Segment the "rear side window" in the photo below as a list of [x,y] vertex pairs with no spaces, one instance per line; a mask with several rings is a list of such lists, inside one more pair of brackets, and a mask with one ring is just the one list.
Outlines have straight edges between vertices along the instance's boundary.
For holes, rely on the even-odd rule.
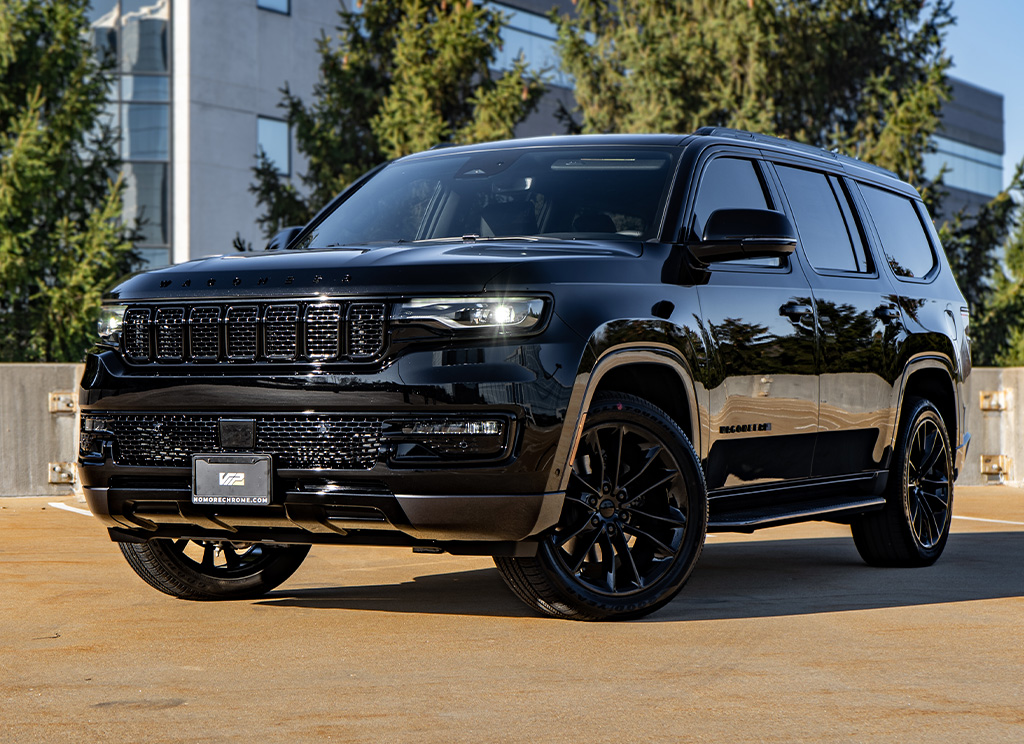
[[788,166],[776,165],[777,170],[796,220],[804,252],[814,270],[856,273],[867,273],[872,271],[858,225],[855,223],[846,193],[838,179],[831,175]]
[[861,189],[880,239],[887,261],[898,278],[923,278],[936,266],[936,258],[919,214],[912,201],[905,197],[861,183]]
[[[772,205],[759,171],[753,161],[739,158],[719,157],[709,162],[699,184],[692,226],[696,238],[702,237],[707,220],[714,211],[721,209],[773,209]],[[757,258],[722,262],[729,265],[773,267],[782,266],[779,258]]]

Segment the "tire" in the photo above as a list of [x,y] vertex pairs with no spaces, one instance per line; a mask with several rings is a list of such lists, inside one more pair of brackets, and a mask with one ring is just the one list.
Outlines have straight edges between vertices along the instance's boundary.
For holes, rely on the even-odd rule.
[[908,412],[903,421],[888,482],[885,508],[863,515],[852,523],[852,533],[858,552],[868,565],[886,567],[919,567],[931,565],[940,557],[948,538],[953,508],[953,455],[946,427],[937,409],[927,400],[914,399],[908,402]]
[[698,560],[706,535],[708,512],[706,488],[697,456],[683,432],[664,412],[636,396],[617,393],[600,396],[591,407],[571,471],[570,481],[559,523],[542,537],[536,558],[495,558],[495,562],[508,587],[531,607],[554,617],[583,620],[626,619],[641,617],[667,604],[683,587]]
[[309,551],[310,545],[272,545],[257,543],[234,543],[223,541],[203,541],[154,539],[143,543],[120,543],[120,547],[130,566],[143,580],[162,592],[182,599],[201,600],[245,599],[262,596],[288,579],[298,568]]

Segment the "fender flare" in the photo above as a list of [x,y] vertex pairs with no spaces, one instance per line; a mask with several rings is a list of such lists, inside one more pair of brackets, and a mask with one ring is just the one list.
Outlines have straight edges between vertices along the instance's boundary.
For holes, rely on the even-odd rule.
[[611,347],[602,352],[589,370],[582,368],[578,371],[573,384],[562,433],[556,448],[546,490],[563,492],[567,489],[571,470],[571,465],[585,425],[587,412],[603,377],[613,370],[624,366],[638,364],[655,364],[671,369],[678,377],[685,393],[690,414],[690,430],[697,441],[691,443],[698,452],[702,435],[694,377],[687,362],[674,347],[656,342],[636,342]]

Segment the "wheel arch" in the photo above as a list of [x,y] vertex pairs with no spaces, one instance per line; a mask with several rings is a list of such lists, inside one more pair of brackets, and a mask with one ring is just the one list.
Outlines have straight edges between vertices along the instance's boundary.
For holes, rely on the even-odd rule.
[[674,347],[654,342],[617,345],[604,351],[589,370],[582,370],[578,373],[567,411],[564,430],[556,451],[555,467],[549,479],[547,491],[564,491],[568,484],[570,465],[585,424],[587,412],[597,392],[616,391],[635,395],[662,409],[685,433],[694,447],[699,451],[700,437],[699,410],[694,379],[690,366]]
[[909,400],[916,398],[924,398],[933,403],[940,413],[954,448],[961,444],[961,425],[957,386],[952,370],[952,362],[947,356],[933,355],[920,355],[909,362],[904,372],[900,390],[897,425],[893,434],[893,446],[907,414]]

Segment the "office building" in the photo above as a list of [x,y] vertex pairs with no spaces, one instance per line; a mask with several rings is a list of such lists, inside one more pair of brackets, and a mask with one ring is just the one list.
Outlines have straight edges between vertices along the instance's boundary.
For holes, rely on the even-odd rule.
[[[317,78],[320,59],[314,42],[322,33],[333,34],[339,21],[336,0],[93,0],[89,17],[96,46],[118,62],[108,117],[122,131],[121,152],[125,165],[124,219],[143,219],[140,250],[148,266],[158,266],[213,254],[232,253],[235,236],[258,247],[266,243],[256,222],[259,212],[250,188],[258,151],[265,151],[284,174],[297,175],[305,169],[279,105],[284,85],[308,103]],[[939,152],[928,156],[927,166],[934,173],[946,161],[951,204],[976,204],[1000,190],[1002,175],[1002,97],[961,81],[954,81],[954,99],[945,107],[944,131],[936,138]],[[557,67],[555,27],[545,15],[552,5],[569,11],[572,3],[541,0],[509,0],[489,4],[509,19],[495,67],[506,70],[521,52],[534,68],[548,71],[550,91],[535,114],[516,130],[520,136],[564,133],[564,125],[553,116],[560,102],[572,106],[571,82]]]

